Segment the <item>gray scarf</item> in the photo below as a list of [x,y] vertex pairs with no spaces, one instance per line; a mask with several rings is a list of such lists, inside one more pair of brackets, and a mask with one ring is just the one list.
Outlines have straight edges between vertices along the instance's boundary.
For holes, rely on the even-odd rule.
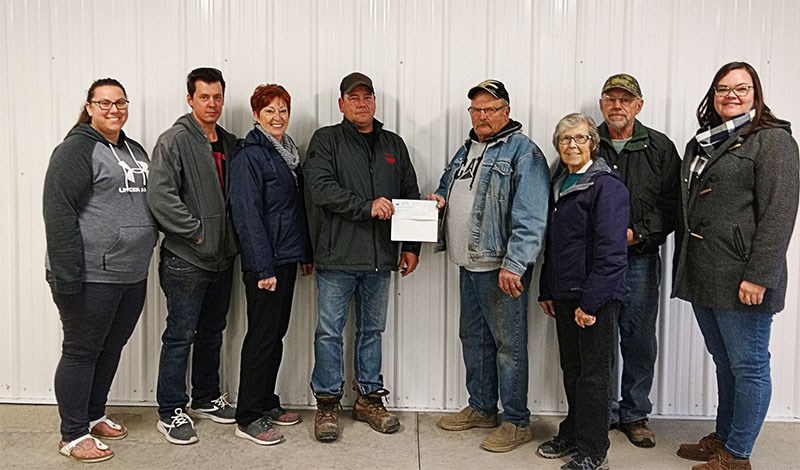
[[299,164],[299,153],[298,148],[294,141],[288,134],[284,134],[283,138],[283,142],[279,142],[258,123],[254,126],[261,131],[268,139],[281,156],[292,171],[292,174],[296,181],[297,177],[295,172]]

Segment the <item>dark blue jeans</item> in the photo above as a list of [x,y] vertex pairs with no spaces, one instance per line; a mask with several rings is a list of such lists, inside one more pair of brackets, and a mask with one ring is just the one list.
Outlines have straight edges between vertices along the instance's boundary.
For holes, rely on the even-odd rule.
[[217,398],[221,395],[219,385],[220,350],[230,301],[232,282],[232,267],[220,272],[207,271],[197,267],[168,251],[162,248],[159,268],[160,284],[167,300],[167,310],[166,327],[163,334],[158,376],[157,395],[160,418],[168,419],[176,408],[186,409],[189,399],[186,388],[186,374],[189,355],[192,351],[191,392],[193,402],[204,403]]
[[718,405],[715,431],[717,438],[725,442],[725,446],[729,453],[737,458],[745,459],[749,457],[768,410],[771,398],[771,378],[769,344],[773,314],[753,312],[743,309],[718,309],[692,304],[693,310],[707,347],[715,362],[718,393]]
[[131,284],[84,283],[80,293],[67,295],[51,293],[58,308],[63,330],[62,355],[55,372],[55,391],[61,422],[62,441],[69,442],[87,434],[89,422],[100,418],[104,415],[108,394],[119,363],[121,352],[135,328],[144,304],[146,293],[146,280]]
[[568,415],[559,425],[559,436],[567,441],[575,442],[579,455],[604,458],[610,445],[608,437],[608,425],[610,413],[611,385],[611,378],[614,361],[614,335],[620,304],[616,301],[610,301],[595,314],[596,320],[594,325],[582,328],[576,324],[574,314],[579,304],[579,300],[562,300],[554,302],[557,332],[564,388],[568,406]]
[[245,427],[260,418],[268,411],[280,405],[280,400],[275,391],[277,377],[281,363],[283,350],[283,339],[288,329],[297,271],[297,263],[275,266],[275,275],[277,280],[275,292],[258,288],[258,280],[254,274],[249,272],[243,274],[247,303],[247,330],[242,347],[239,389],[236,416],[237,423]]
[[342,395],[343,373],[343,333],[348,314],[351,299],[355,298],[355,312],[356,330],[354,359],[356,379],[362,394],[368,394],[383,388],[381,372],[382,358],[382,334],[385,329],[391,271],[363,271],[317,270],[318,300],[318,321],[314,341],[315,359],[311,384],[314,394]]
[[498,412],[498,397],[503,405],[503,420],[519,426],[527,426],[530,422],[530,412],[527,407],[528,371],[527,335],[528,331],[527,312],[527,292],[530,282],[530,269],[521,279],[525,290],[518,298],[510,297],[500,289],[498,283],[499,270],[484,272],[471,272],[462,267],[460,271],[460,295],[461,311],[459,332],[466,371],[466,387],[469,394],[469,405],[487,416]]
[[655,362],[657,357],[657,345],[656,328],[659,303],[659,290],[661,274],[661,260],[658,253],[637,255],[631,254],[628,259],[628,265],[625,273],[626,299],[619,310],[619,344],[622,358],[621,401],[612,405],[614,415],[610,420],[628,423],[647,418],[652,411],[652,404],[649,398],[654,377]]

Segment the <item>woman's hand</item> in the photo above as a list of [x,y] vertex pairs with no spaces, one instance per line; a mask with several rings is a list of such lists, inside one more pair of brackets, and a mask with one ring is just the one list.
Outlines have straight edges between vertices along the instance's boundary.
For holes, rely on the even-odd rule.
[[594,325],[596,321],[596,317],[588,314],[583,311],[579,306],[575,311],[575,321],[581,328],[585,328],[586,326],[590,326]]
[[277,280],[275,276],[263,279],[258,281],[258,288],[270,291],[275,291],[276,289]]
[[304,276],[308,276],[312,274],[313,270],[313,263],[302,263],[301,265],[300,263],[301,275]]
[[545,300],[538,303],[546,315],[550,317],[555,317],[554,305],[552,300]]
[[740,284],[738,295],[740,302],[746,305],[760,305],[763,301],[763,299],[766,288],[748,281],[744,280]]

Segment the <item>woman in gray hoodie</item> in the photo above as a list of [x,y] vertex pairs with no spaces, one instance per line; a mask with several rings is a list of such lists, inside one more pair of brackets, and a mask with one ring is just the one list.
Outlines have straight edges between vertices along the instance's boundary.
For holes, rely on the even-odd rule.
[[147,208],[145,199],[149,160],[143,146],[126,137],[122,129],[128,117],[128,102],[125,90],[117,80],[106,78],[95,81],[90,88],[78,122],[52,154],[44,182],[43,208],[47,243],[46,276],[61,319],[63,332],[62,355],[55,373],[55,392],[61,419],[60,453],[83,462],[104,461],[115,455],[100,439],[122,439],[128,434],[126,429],[105,416],[105,407],[108,393],[120,359],[121,351],[135,328],[145,300],[147,275],[152,251],[157,239],[156,225]]

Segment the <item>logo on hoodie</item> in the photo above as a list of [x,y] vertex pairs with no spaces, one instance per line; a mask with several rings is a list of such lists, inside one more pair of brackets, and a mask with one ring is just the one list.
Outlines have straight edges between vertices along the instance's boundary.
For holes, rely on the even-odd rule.
[[[147,178],[149,174],[148,166],[147,162],[134,159],[137,167],[133,168],[126,162],[123,159],[118,161],[119,166],[123,169],[125,177],[125,187],[119,187],[119,193],[133,193],[146,192]],[[137,185],[137,174],[141,181],[141,185]]]

